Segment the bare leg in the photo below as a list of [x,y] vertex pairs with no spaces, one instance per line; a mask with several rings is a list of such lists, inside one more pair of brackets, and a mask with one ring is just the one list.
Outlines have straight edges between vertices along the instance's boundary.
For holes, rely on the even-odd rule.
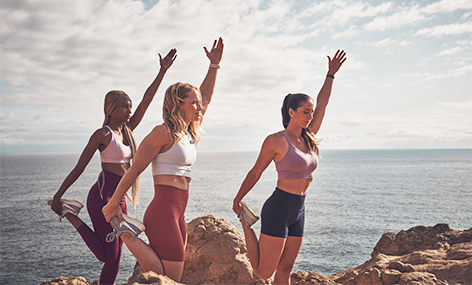
[[274,281],[274,285],[277,284],[290,284],[290,276],[295,262],[300,250],[302,244],[303,238],[301,237],[293,237],[289,236],[286,241],[284,250],[280,259],[279,264],[277,268]]
[[152,271],[158,274],[164,275],[178,282],[180,281],[183,272],[184,264],[183,260],[181,262],[161,260],[154,250],[147,244],[139,238],[133,236],[131,233],[125,232],[120,236],[130,251],[135,257],[145,272]]
[[263,279],[267,279],[271,277],[278,266],[285,244],[286,238],[276,237],[269,236],[261,233],[259,242],[254,232],[254,231],[243,222],[242,223],[245,236],[248,257],[256,275]]
[[145,272],[152,271],[159,274],[165,275],[163,264],[161,260],[151,247],[139,238],[133,236],[131,233],[125,232],[120,236],[123,241],[131,252],[135,257]]
[[69,213],[65,215],[66,219],[77,229],[83,224],[83,221],[78,217],[72,214]]

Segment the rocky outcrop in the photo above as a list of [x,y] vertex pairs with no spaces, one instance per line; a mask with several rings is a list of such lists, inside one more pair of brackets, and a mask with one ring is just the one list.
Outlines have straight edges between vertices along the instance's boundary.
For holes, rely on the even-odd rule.
[[77,277],[58,277],[52,280],[42,282],[41,285],[99,285],[99,284],[98,280],[88,282],[84,277],[79,276]]
[[418,226],[398,233],[385,233],[379,241],[371,254],[372,258],[361,266],[332,275],[329,278],[337,283],[346,284],[472,284],[472,229],[461,231],[451,230],[447,224],[439,224],[433,227]]
[[[384,233],[371,254],[372,258],[356,268],[343,271],[327,277],[319,273],[308,271],[293,272],[291,278],[292,284],[321,284],[326,285],[347,284],[472,284],[472,229],[461,231],[451,230],[447,224],[439,224],[433,227],[418,226],[398,233]],[[271,284],[271,280],[262,280],[255,276],[247,258],[244,238],[235,227],[225,220],[210,216],[204,216],[192,220],[188,225],[188,241],[184,271],[181,282],[185,284]],[[168,278],[151,272],[145,273],[137,265],[133,275],[128,279],[128,284],[181,284],[173,281]],[[91,284],[81,277],[66,278],[62,277],[41,284]]]

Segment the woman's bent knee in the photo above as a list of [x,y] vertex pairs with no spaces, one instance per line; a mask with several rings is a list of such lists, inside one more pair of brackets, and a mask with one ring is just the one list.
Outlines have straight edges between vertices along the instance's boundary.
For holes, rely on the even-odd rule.
[[264,279],[269,279],[273,274],[275,270],[259,269],[255,269],[254,272],[259,278]]

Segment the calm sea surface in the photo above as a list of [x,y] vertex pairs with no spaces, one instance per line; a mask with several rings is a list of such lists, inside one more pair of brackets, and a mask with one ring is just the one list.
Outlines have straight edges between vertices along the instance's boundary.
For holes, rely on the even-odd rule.
[[[462,230],[472,228],[472,150],[324,150],[315,177],[307,195],[305,239],[294,270],[310,270],[330,275],[359,265],[370,258],[370,254],[383,233],[405,230],[418,225],[433,226],[438,223],[448,223],[452,229]],[[88,249],[72,226],[65,220],[59,224],[58,218],[46,204],[47,199],[53,196],[64,179],[77,162],[78,155],[1,155],[0,246],[1,261],[0,284],[35,284],[61,276],[83,276],[88,280],[98,279],[102,265]],[[229,220],[242,232],[242,228],[232,211],[232,200],[245,176],[257,158],[257,152],[200,152],[193,170],[189,202],[186,214],[187,221],[200,216],[210,214]],[[244,200],[259,214],[265,200],[272,192],[276,184],[275,166],[271,164],[255,187]],[[81,177],[66,193],[64,198],[78,200],[84,204],[88,192],[98,176],[100,163],[97,155],[92,161]],[[150,167],[141,175],[141,203],[135,211],[129,204],[129,214],[141,220],[145,210],[154,195]],[[117,284],[125,283],[132,272],[135,260],[130,252],[124,248]],[[79,215],[85,222],[91,225],[85,208]],[[260,221],[255,226],[256,232],[260,231]],[[143,233],[140,238],[146,239]]]

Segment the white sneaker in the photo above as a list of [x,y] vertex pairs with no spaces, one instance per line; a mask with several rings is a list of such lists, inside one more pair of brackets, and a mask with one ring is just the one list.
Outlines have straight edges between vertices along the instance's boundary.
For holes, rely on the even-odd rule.
[[253,224],[259,220],[259,218],[256,213],[249,208],[247,204],[241,201],[242,210],[241,211],[240,220],[245,222],[247,226],[251,227]]
[[[61,205],[61,212],[60,219],[64,218],[66,214],[70,213],[71,214],[77,216],[82,208],[83,208],[83,206],[80,202],[73,200],[60,199]],[[52,198],[48,200],[48,205],[52,205],[53,198]]]
[[107,234],[106,239],[107,242],[113,242],[115,238],[120,236],[123,232],[128,232],[132,234],[136,237],[142,232],[146,230],[146,229],[145,225],[140,222],[139,221],[124,214],[122,214],[123,220],[124,221],[120,223],[119,219],[117,216],[112,218],[113,219],[109,222],[113,228],[113,232]]

